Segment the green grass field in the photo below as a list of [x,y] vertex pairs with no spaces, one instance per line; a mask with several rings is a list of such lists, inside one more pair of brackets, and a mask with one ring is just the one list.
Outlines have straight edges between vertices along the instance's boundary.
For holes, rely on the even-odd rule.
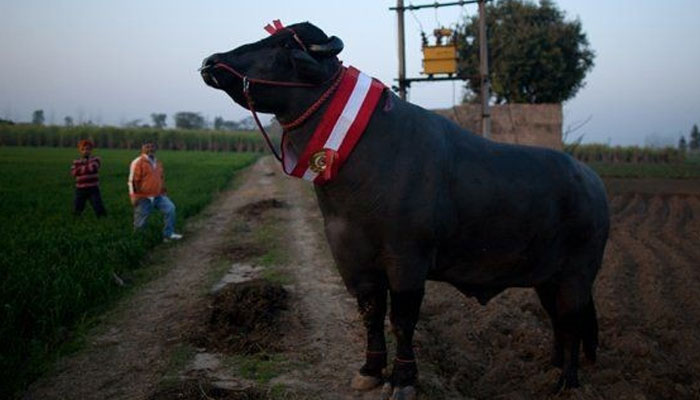
[[618,163],[592,162],[588,163],[601,177],[618,178],[656,178],[679,179],[696,179],[700,178],[700,154],[689,154],[684,161],[673,163]]
[[[132,230],[132,211],[127,192],[128,165],[138,155],[138,151],[98,149],[94,154],[102,157],[100,176],[102,197],[108,213],[107,218],[97,219],[89,203],[82,216],[77,218],[72,215],[74,181],[70,173],[71,160],[78,155],[73,149],[14,147],[0,147],[0,326],[0,398],[7,398],[39,375],[70,340],[68,334],[110,304],[127,289],[116,284],[112,273],[122,275],[141,267],[141,261],[148,250],[161,242],[162,217],[154,213],[144,234],[134,234]],[[227,153],[160,151],[157,155],[164,164],[169,195],[177,207],[177,225],[180,230],[185,220],[201,211],[217,192],[225,187],[237,171],[253,162],[258,155],[249,153]]]

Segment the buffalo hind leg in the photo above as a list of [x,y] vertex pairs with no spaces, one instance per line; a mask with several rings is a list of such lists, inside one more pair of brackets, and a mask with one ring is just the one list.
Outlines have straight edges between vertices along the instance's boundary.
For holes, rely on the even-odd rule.
[[380,385],[383,380],[383,372],[387,365],[387,358],[386,345],[384,331],[384,324],[387,307],[387,288],[385,284],[373,285],[360,286],[357,290],[357,298],[359,311],[364,323],[367,335],[366,356],[365,364],[361,368],[352,380],[351,387],[358,390],[367,390],[372,389]]
[[582,337],[584,354],[585,354],[587,359],[594,363],[597,358],[597,350],[599,342],[598,339],[598,328],[597,315],[594,302],[591,296],[588,304],[584,310],[584,329]]
[[553,342],[551,360],[552,365],[559,368],[563,368],[564,356],[564,344],[561,330],[558,323],[556,308],[556,296],[558,287],[555,285],[549,284],[545,284],[536,287],[536,291],[543,307],[549,316],[552,324],[553,334]]
[[572,388],[576,388],[580,386],[578,378],[579,359],[579,355],[581,344],[581,320],[579,311],[573,311],[565,314],[559,317],[559,322],[560,326],[564,352],[564,363],[562,373],[554,389],[555,392],[565,389]]
[[[579,359],[579,354],[582,342],[587,357],[594,362],[597,345],[598,330],[594,304],[590,292],[584,296],[580,296],[581,288],[574,286],[547,284],[536,287],[536,290],[543,306],[552,320],[554,335],[554,349],[552,359],[554,365],[562,368],[562,373],[554,389],[557,392],[563,389],[579,387],[578,375]],[[586,304],[579,304],[576,300],[583,297],[587,299]]]

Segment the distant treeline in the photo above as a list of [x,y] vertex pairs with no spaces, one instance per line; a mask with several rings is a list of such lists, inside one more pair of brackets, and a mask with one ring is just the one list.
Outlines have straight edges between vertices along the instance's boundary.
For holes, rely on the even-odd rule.
[[632,146],[623,147],[619,146],[610,146],[602,144],[569,144],[564,146],[564,151],[570,154],[575,158],[586,163],[594,162],[615,163],[679,163],[684,161],[686,157],[686,151],[672,147],[657,148]]
[[228,151],[237,152],[265,152],[265,144],[257,131],[225,131],[170,129],[140,128],[129,128],[90,126],[66,127],[23,124],[9,125],[0,124],[0,146],[75,147],[80,139],[93,139],[97,148],[124,149],[139,149],[144,140],[156,140],[160,149],[171,150]]

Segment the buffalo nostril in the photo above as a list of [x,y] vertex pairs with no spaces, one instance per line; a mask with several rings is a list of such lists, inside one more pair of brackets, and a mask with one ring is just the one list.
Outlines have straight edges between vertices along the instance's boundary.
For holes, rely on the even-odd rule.
[[206,58],[202,61],[202,65],[200,69],[201,72],[210,68],[219,61],[218,57],[215,55],[213,55]]

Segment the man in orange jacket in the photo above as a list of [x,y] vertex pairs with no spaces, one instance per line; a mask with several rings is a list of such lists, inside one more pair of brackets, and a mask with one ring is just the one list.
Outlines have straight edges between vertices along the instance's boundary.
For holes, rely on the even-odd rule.
[[155,157],[156,145],[152,140],[143,143],[140,155],[131,162],[128,183],[130,199],[134,209],[134,229],[138,230],[143,227],[154,208],[158,209],[164,214],[165,226],[163,231],[164,241],[179,240],[183,235],[174,232],[175,222],[175,205],[167,196],[162,162]]

